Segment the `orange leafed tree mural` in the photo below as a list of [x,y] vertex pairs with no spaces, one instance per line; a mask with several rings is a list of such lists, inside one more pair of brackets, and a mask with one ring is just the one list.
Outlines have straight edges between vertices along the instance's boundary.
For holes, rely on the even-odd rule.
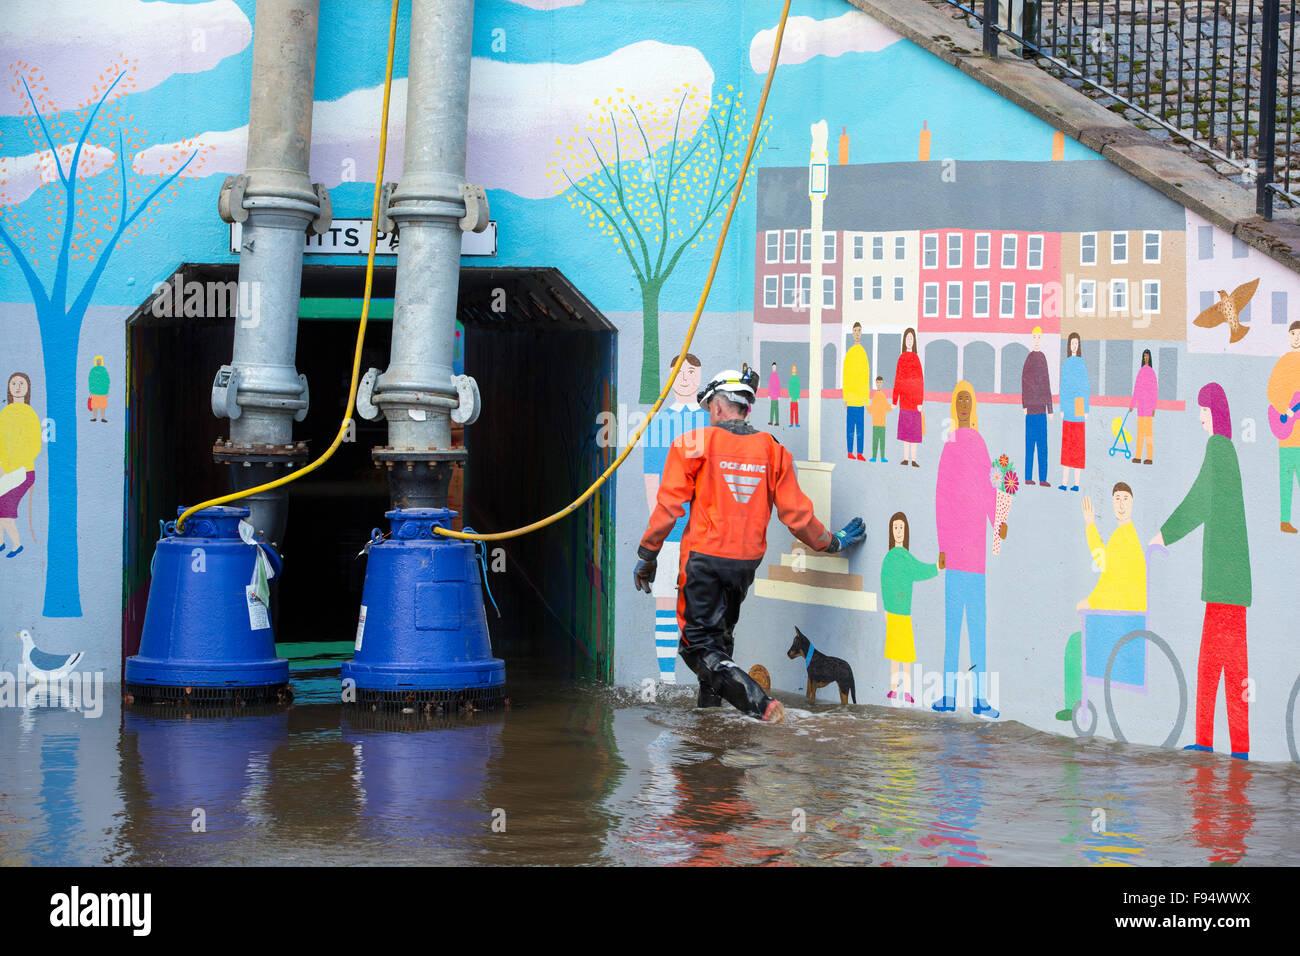
[[[49,513],[44,612],[49,617],[81,616],[77,522],[77,362],[81,329],[89,304],[117,245],[129,243],[153,221],[160,207],[174,198],[181,174],[199,169],[206,147],[187,140],[155,175],[137,175],[143,171],[128,168],[128,157],[143,147],[146,133],[122,104],[134,87],[135,61],[122,56],[100,74],[87,99],[74,109],[60,111],[54,106],[45,77],[32,65],[22,61],[10,65],[12,91],[21,97],[26,128],[36,150],[33,154],[0,156],[0,268],[17,268],[30,292],[42,341],[47,416],[57,425],[56,439],[47,443]],[[41,210],[19,209],[35,192],[40,192]]]
[[[662,103],[643,100],[621,90],[614,96],[595,100],[588,129],[556,140],[556,155],[548,165],[548,174],[566,189],[570,205],[625,255],[640,286],[643,306],[643,349],[639,393],[641,403],[652,404],[660,391],[659,304],[661,289],[687,250],[712,239],[722,211],[736,188],[749,131],[741,93],[729,85],[710,99],[691,84],[684,84]],[[755,151],[756,160],[764,142],[761,137]]]

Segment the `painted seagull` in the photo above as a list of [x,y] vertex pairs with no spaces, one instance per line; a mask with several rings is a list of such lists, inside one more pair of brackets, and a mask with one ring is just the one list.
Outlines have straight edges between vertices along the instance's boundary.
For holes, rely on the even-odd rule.
[[23,660],[28,671],[35,676],[37,680],[57,681],[66,677],[72,672],[83,657],[83,653],[79,652],[69,655],[52,654],[41,651],[36,647],[32,636],[26,628],[14,635],[19,638],[23,647]]

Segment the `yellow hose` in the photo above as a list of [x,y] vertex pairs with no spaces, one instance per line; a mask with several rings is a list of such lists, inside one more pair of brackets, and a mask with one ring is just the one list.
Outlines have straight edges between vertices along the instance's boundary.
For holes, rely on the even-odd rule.
[[187,509],[177,519],[176,528],[179,533],[187,518],[201,509],[241,499],[257,493],[286,485],[305,476],[318,468],[330,459],[340,446],[351,422],[358,383],[362,352],[370,305],[386,150],[391,85],[392,81],[399,0],[392,0],[385,77],[383,92],[378,162],[372,206],[372,230],[368,252],[363,302],[356,342],[346,408],[339,430],[332,443],[319,457],[301,469],[255,487],[208,500]]
[[730,224],[741,194],[764,115],[765,106],[780,54],[784,32],[792,0],[785,0],[764,85],[739,176],[718,237],[709,272],[677,359],[654,406],[616,459],[581,496],[562,509],[547,517],[513,530],[494,533],[459,532],[439,527],[432,528],[439,535],[467,540],[490,541],[515,538],[550,525],[571,513],[588,500],[623,463],[663,404],[678,374],[696,330],[713,284]]

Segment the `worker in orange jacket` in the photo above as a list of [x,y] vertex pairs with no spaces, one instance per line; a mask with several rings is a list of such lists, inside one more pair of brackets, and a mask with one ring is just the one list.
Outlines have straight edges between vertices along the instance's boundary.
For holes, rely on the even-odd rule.
[[770,434],[756,430],[745,420],[756,398],[755,377],[730,370],[721,373],[699,393],[699,404],[710,413],[710,425],[679,436],[670,446],[650,523],[640,543],[635,574],[636,588],[650,594],[657,569],[657,556],[666,537],[690,503],[690,516],[681,544],[677,609],[680,638],[679,654],[700,680],[699,707],[719,706],[724,699],[748,715],[777,723],[784,718],[784,706],[770,696],[732,660],[735,626],[744,597],[766,552],[766,531],[774,505],[780,519],[800,541],[818,552],[835,553],[862,543],[866,529],[860,516],[832,535],[814,515],[812,503],[799,487],[791,454]]

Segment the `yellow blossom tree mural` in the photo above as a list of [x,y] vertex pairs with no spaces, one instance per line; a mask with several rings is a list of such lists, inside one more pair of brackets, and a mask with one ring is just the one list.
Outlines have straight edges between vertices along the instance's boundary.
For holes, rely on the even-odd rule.
[[[557,137],[557,152],[547,171],[566,192],[571,206],[625,255],[642,290],[643,348],[639,401],[652,404],[660,393],[659,304],[661,290],[687,250],[714,239],[721,212],[736,189],[749,129],[741,93],[729,85],[711,98],[686,83],[658,102],[644,101],[620,89],[612,96],[594,102],[586,131],[575,127],[572,137]],[[766,133],[766,120],[754,153],[757,159]]]

